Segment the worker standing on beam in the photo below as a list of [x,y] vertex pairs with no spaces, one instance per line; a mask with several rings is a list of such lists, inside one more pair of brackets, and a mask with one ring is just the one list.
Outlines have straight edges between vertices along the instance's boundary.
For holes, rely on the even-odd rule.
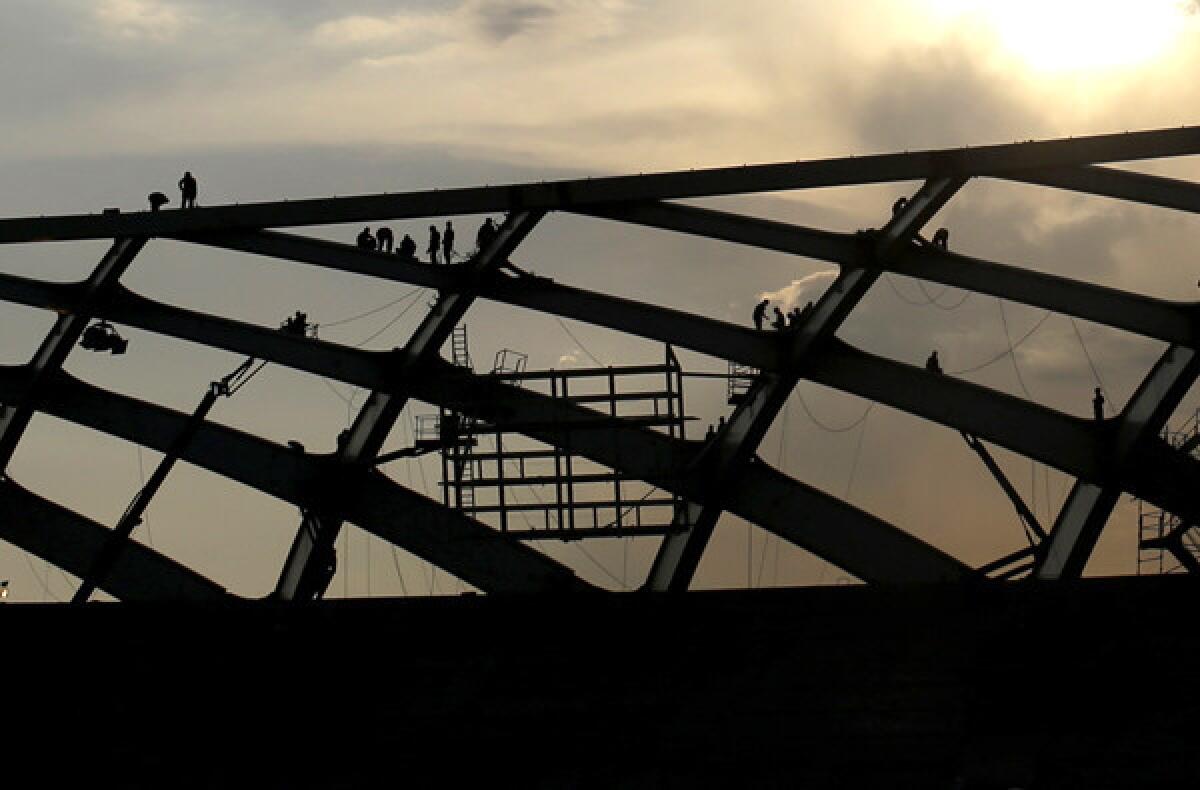
[[371,232],[369,225],[361,231],[356,240],[357,245],[360,249],[369,250],[375,250],[377,246],[377,242],[375,237]]
[[477,243],[478,251],[481,252],[488,247],[498,234],[498,229],[489,216],[480,227],[477,233]]
[[189,171],[185,171],[178,183],[182,197],[182,208],[194,208],[198,190],[197,182]]
[[405,234],[397,249],[397,253],[401,259],[412,261],[415,260],[417,246],[415,242],[409,234]]
[[756,330],[762,331],[766,316],[766,312],[770,303],[769,299],[764,298],[761,302],[757,304],[752,313],[752,317]]
[[1103,421],[1104,417],[1104,410],[1105,398],[1100,387],[1095,387],[1094,392],[1093,404],[1094,418],[1098,421]]
[[454,246],[455,233],[452,226],[452,222],[448,220],[442,235],[442,241],[443,259],[446,264],[452,263],[452,257]]
[[427,252],[429,256],[431,264],[437,264],[441,243],[441,237],[435,225],[429,225],[429,242]]
[[387,253],[391,253],[393,249],[394,237],[392,230],[388,227],[384,226],[379,228],[376,234],[377,243],[379,251]]
[[943,373],[938,356],[938,352],[934,350],[927,359],[925,363],[925,367],[927,371],[939,374]]

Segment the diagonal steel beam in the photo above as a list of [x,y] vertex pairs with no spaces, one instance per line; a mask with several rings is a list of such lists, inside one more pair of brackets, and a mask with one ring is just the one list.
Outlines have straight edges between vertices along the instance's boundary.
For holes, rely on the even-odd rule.
[[1089,164],[1200,154],[1200,127],[1187,127],[1043,141],[746,166],[471,188],[197,208],[187,210],[0,220],[0,243],[133,236],[173,236],[200,233],[507,211],[538,210],[544,211],[622,203],[899,181],[920,181],[946,176],[966,177]]
[[[1109,438],[1105,426],[1070,416],[948,376],[931,377],[922,369],[861,352],[834,338],[826,342],[804,371],[806,378],[972,434],[1087,480],[1100,480],[1106,473],[1101,461]],[[129,325],[257,357],[373,390],[391,386],[387,371],[391,354],[350,349],[153,302],[119,288],[97,314]],[[578,305],[603,306],[605,316],[628,322],[630,331],[710,354],[728,353],[728,357],[774,371],[782,367],[787,339],[663,308],[595,295],[591,300],[580,295]],[[1158,447],[1144,465],[1132,465],[1123,474],[1123,485],[1170,511],[1190,506],[1176,488],[1161,484],[1173,453]],[[19,278],[0,276],[0,297],[11,291],[28,296],[36,290]],[[27,298],[31,306],[58,305],[59,285],[42,290],[45,304]],[[528,290],[540,287],[523,277],[511,287]],[[1186,464],[1179,479],[1187,480]]]
[[[345,517],[369,532],[431,562],[486,592],[530,592],[587,587],[570,570],[522,544],[501,538],[493,529],[390,481],[377,471],[371,471],[341,493],[347,494]],[[332,456],[301,453],[225,426],[208,423],[198,429],[193,440],[180,451],[181,459],[304,509],[316,506],[325,494],[322,485],[328,479]],[[39,409],[53,416],[164,452],[187,424],[188,415],[89,385],[61,371],[48,384]],[[0,367],[0,399],[22,390],[29,373],[28,367]],[[396,513],[408,513],[403,523],[394,517]]]
[[[453,292],[441,292],[433,308],[417,328],[390,372],[394,385],[385,389],[373,389],[339,446],[329,488],[353,487],[353,481],[365,471],[367,465],[378,453],[407,402],[403,382],[420,375],[419,367],[439,355],[441,348],[474,301],[477,287],[471,285],[500,268],[543,216],[541,212],[522,211],[513,214],[503,223],[494,239],[462,268],[464,288]],[[307,513],[285,561],[275,593],[277,597],[286,600],[320,598],[324,593],[332,575],[333,547],[342,524],[346,496],[335,495]]]
[[1123,200],[1200,214],[1200,184],[1188,181],[1098,166],[1077,166],[1029,171],[1014,171],[1001,177],[1009,180]]
[[[961,178],[942,178],[927,182],[907,204],[870,240],[871,248],[855,268],[844,268],[813,308],[808,318],[790,340],[786,353],[788,361],[782,371],[761,373],[724,428],[715,435],[695,474],[717,480],[736,479],[743,466],[753,457],[765,434],[792,393],[806,363],[836,331],[880,276],[874,261],[885,260],[910,242],[919,229],[964,185]],[[681,506],[674,520],[679,531],[665,536],[648,574],[645,589],[653,591],[687,591],[725,505],[719,498],[710,497],[704,505],[690,501]]]
[[[102,525],[28,491],[9,479],[0,482],[0,538],[55,565],[65,571],[82,578],[111,535],[111,531]],[[207,600],[223,598],[228,594],[222,587],[156,551],[131,541],[112,566],[100,587],[118,599],[126,601]]]
[[[1063,505],[1037,564],[1035,574],[1040,579],[1052,579],[1080,576],[1095,545],[1121,494],[1122,471],[1132,465],[1140,465],[1142,455],[1139,451],[1155,439],[1172,413],[1200,374],[1200,355],[1194,349],[1172,346],[1166,351],[1143,381],[1117,420],[1114,440],[1106,460],[1113,470],[1106,478],[1092,481],[1078,480]],[[1177,490],[1179,500],[1195,500],[1195,480],[1172,484],[1165,473],[1153,481],[1160,487]],[[1167,508],[1185,518],[1191,515]]]
[[[922,245],[902,248],[891,258],[880,261],[880,266],[891,272],[1040,307],[1164,341],[1196,346],[1199,338],[1200,307],[1194,303],[1180,303],[1132,294],[1115,289],[1031,271]],[[579,212],[593,216],[710,238],[842,264],[852,263],[858,254],[854,236],[744,216],[738,214],[671,203],[652,203]]]
[[122,238],[116,240],[89,277],[73,290],[73,304],[70,312],[61,313],[29,364],[31,374],[26,381],[28,389],[9,397],[0,406],[0,477],[4,473],[35,410],[46,380],[59,370],[91,319],[90,310],[106,291],[112,288],[145,244],[146,238]]

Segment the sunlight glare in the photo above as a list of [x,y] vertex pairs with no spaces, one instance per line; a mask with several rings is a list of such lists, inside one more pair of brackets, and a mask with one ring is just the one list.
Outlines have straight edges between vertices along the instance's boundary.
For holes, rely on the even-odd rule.
[[1031,69],[1044,72],[1062,72],[1107,69],[1133,66],[1151,61],[1167,53],[1195,14],[1190,12],[1187,0],[931,0],[934,12],[952,20],[977,22],[994,32],[1001,47]]

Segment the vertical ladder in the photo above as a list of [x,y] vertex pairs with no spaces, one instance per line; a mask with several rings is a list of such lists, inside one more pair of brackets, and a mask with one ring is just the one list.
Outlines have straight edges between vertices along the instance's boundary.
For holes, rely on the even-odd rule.
[[465,324],[461,324],[453,329],[451,335],[451,346],[452,356],[451,360],[454,365],[465,368],[469,370],[473,369],[470,357],[468,343],[467,328]]

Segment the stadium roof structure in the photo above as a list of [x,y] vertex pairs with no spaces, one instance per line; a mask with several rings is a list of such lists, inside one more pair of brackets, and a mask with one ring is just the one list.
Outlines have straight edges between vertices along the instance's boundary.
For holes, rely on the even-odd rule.
[[[301,600],[323,596],[335,537],[347,521],[429,561],[485,592],[582,591],[590,586],[546,555],[386,478],[372,463],[409,398],[458,409],[484,420],[511,420],[540,442],[561,441],[556,422],[590,414],[581,407],[452,366],[439,356],[444,344],[476,299],[490,300],[588,323],[736,362],[760,373],[722,430],[706,441],[680,440],[633,424],[572,438],[572,451],[685,498],[676,530],[664,539],[644,586],[651,590],[687,590],[721,513],[733,513],[870,583],[914,583],[975,577],[1056,579],[1080,576],[1119,496],[1127,491],[1194,524],[1200,522],[1200,463],[1161,440],[1160,430],[1197,378],[1197,304],[1158,299],[951,252],[919,238],[924,225],[972,178],[1000,179],[1200,213],[1200,185],[1103,165],[1200,154],[1200,127],[1181,128],[1001,145],[603,178],[170,210],[0,220],[0,244],[109,239],[113,244],[87,281],[63,284],[0,274],[0,300],[58,312],[57,323],[27,364],[0,368],[0,469],[6,468],[33,414],[40,412],[155,449],[297,506],[306,514],[280,572],[276,597]],[[773,468],[756,455],[765,434],[799,380],[813,381],[963,432],[1060,470],[1076,480],[1052,526],[1026,549],[975,568],[873,515]],[[1161,341],[1169,345],[1119,415],[1101,420],[1079,418],[996,390],[867,353],[836,335],[877,279],[887,271],[1034,306]],[[548,212],[569,212],[832,262],[840,273],[795,332],[764,332],[669,308],[534,277],[506,275],[504,265]],[[102,319],[245,355],[368,389],[372,391],[335,454],[308,453],[94,386],[64,373],[62,364],[92,319]],[[440,296],[404,347],[388,352],[365,351],[160,303],[126,289],[119,278],[150,242],[202,245],[436,289]],[[460,266],[432,266],[279,230],[284,228],[503,211],[507,216],[493,242]],[[870,232],[838,233],[688,205],[684,199],[920,180],[921,188]],[[93,574],[115,531],[36,495],[5,475],[0,483],[0,537],[82,578]],[[149,546],[124,543],[96,582],[115,597],[129,600],[221,597],[228,592]]]

